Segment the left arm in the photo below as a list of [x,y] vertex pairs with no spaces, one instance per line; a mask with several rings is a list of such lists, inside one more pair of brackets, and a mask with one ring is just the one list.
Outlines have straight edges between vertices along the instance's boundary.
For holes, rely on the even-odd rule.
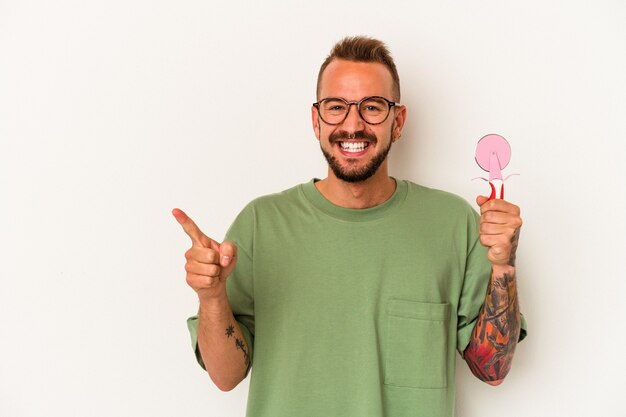
[[519,338],[521,325],[515,271],[515,255],[522,221],[519,215],[519,207],[502,200],[488,200],[481,196],[476,199],[481,208],[480,231],[481,245],[488,247],[488,257],[493,266],[488,290],[469,344],[463,356],[475,377],[491,385],[499,385],[510,370],[515,349]]

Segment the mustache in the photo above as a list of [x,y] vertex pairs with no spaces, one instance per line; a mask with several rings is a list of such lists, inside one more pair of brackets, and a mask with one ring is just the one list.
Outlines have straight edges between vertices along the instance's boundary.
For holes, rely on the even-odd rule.
[[374,144],[377,142],[377,138],[374,134],[365,132],[364,130],[360,130],[362,131],[357,131],[353,133],[349,133],[346,131],[340,131],[332,133],[329,137],[329,142],[332,144],[339,140],[360,139],[368,140]]

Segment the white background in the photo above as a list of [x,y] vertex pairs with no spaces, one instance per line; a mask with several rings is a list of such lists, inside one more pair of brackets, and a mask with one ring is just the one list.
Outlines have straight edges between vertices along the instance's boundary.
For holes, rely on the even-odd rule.
[[483,174],[472,159],[477,139],[488,133],[500,133],[511,142],[513,157],[504,174],[521,173],[507,181],[507,198],[522,207],[523,226],[518,254],[518,276],[521,306],[529,324],[529,337],[519,345],[511,373],[500,387],[491,387],[475,379],[459,359],[457,366],[457,414],[462,417],[515,416],[623,416],[624,361],[625,220],[624,163],[626,134],[626,4],[622,1],[461,1],[223,2],[191,1],[0,1],[0,416],[244,416],[248,380],[229,393],[219,392],[194,361],[184,320],[197,311],[197,297],[184,281],[184,253],[190,243],[170,213],[173,206],[185,209],[209,235],[220,240],[238,211],[252,198],[326,175],[325,164],[309,124],[318,68],[334,42],[346,35],[367,34],[387,41],[398,65],[408,118],[403,137],[390,154],[392,175],[453,192],[471,201],[488,186],[470,179]]

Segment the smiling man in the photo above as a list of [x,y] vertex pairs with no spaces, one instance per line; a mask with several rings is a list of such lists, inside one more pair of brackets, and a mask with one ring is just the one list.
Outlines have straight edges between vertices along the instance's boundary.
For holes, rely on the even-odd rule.
[[312,113],[313,128],[323,153],[329,165],[329,174],[327,178],[318,182],[315,186],[328,200],[344,208],[366,208],[375,206],[387,200],[396,189],[395,180],[388,176],[387,157],[393,142],[400,137],[407,110],[395,102],[400,98],[398,77],[393,66],[394,75],[382,62],[363,62],[334,57],[334,55],[343,56],[338,45],[335,53],[322,66],[318,80],[318,102],[313,104]]
[[311,107],[313,129],[328,164],[328,177],[301,184],[277,194],[261,197],[248,204],[235,220],[222,244],[206,236],[184,212],[175,208],[173,214],[193,242],[186,254],[187,283],[199,294],[199,313],[187,320],[197,360],[221,390],[232,390],[252,369],[247,411],[248,417],[399,417],[403,416],[450,417],[454,415],[455,351],[459,352],[479,379],[494,386],[500,383],[509,371],[517,342],[526,335],[526,326],[518,306],[514,260],[521,223],[518,207],[503,200],[489,200],[479,195],[480,217],[461,197],[388,176],[388,155],[393,143],[400,139],[408,110],[400,103],[400,85],[396,67],[386,47],[380,41],[362,36],[339,41],[319,70],[316,104]]

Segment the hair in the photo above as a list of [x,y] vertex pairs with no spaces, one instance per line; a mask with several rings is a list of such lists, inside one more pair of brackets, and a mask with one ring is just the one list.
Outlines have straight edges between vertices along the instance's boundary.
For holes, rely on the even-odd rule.
[[386,45],[381,41],[373,38],[362,36],[355,36],[353,37],[345,37],[334,45],[329,54],[321,66],[318,74],[317,83],[317,97],[319,98],[321,80],[324,71],[329,64],[335,60],[345,60],[349,61],[370,63],[371,62],[383,64],[391,73],[393,81],[393,101],[400,101],[400,85],[398,73],[393,59]]

